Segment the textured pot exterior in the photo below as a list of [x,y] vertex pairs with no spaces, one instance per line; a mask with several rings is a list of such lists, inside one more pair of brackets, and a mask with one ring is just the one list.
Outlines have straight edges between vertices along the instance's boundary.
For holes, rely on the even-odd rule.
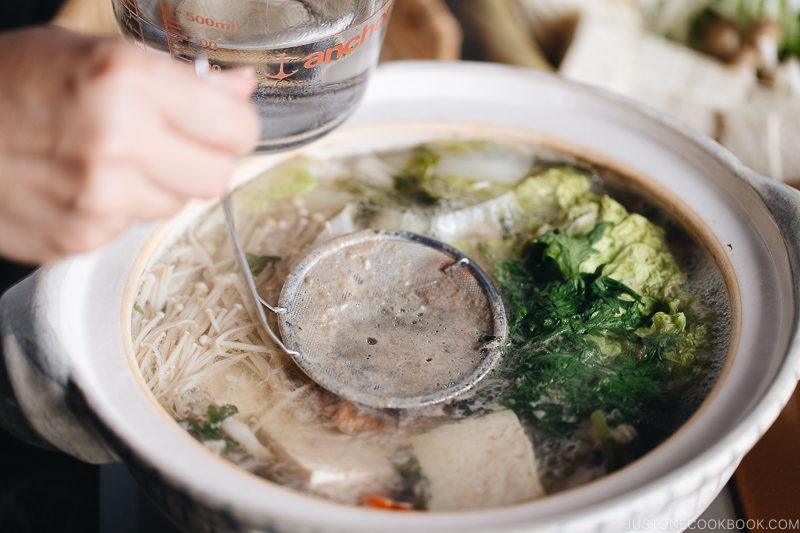
[[[796,338],[800,231],[800,194],[749,172],[719,146],[640,106],[586,87],[522,69],[464,63],[401,63],[380,68],[360,109],[345,128],[302,151],[318,157],[404,145],[432,138],[511,136],[520,139],[558,139],[588,154],[598,154],[647,177],[684,202],[727,248],[742,300],[742,332],[737,353],[721,384],[689,424],[644,459],[605,479],[529,504],[487,511],[459,513],[391,513],[341,506],[296,493],[251,476],[216,458],[196,443],[161,410],[131,372],[124,339],[132,279],[164,242],[192,221],[206,206],[195,204],[162,228],[139,227],[105,249],[42,271],[3,297],[0,316],[7,380],[20,408],[3,414],[7,420],[25,418],[36,434],[71,454],[89,461],[110,460],[113,454],[129,464],[146,490],[176,521],[193,530],[338,531],[468,531],[595,532],[651,529],[678,531],[706,508],[730,477],[743,456],[774,421],[800,378],[800,347]],[[249,160],[240,170],[242,180],[289,154]]]
[[0,420],[5,428],[20,439],[41,447],[54,447],[86,462],[101,463],[114,461],[114,456],[99,437],[96,429],[83,412],[75,412],[73,398],[74,388],[70,381],[69,356],[65,354],[46,316],[48,292],[36,285],[44,279],[40,271],[20,282],[3,295],[0,311],[0,333],[2,337],[2,396],[4,400],[0,409]]

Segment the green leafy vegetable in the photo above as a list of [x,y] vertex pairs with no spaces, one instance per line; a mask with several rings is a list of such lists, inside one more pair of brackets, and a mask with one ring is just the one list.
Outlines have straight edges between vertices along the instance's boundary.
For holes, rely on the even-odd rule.
[[219,407],[211,403],[207,408],[205,419],[193,418],[183,420],[182,423],[192,435],[203,441],[214,441],[223,440],[225,443],[225,451],[228,452],[234,449],[238,446],[238,442],[224,434],[221,428],[222,422],[227,418],[237,413],[238,409],[235,405],[227,404]]
[[601,235],[605,225],[599,225],[587,236],[571,237],[555,229],[532,243],[522,261],[508,261],[498,270],[498,277],[513,310],[510,322],[511,337],[522,347],[534,346],[560,336],[578,342],[585,335],[600,336],[610,332],[621,335],[642,325],[642,316],[638,307],[641,297],[633,290],[616,280],[601,274],[602,265],[592,273],[580,273],[578,266],[593,250],[592,245]]
[[251,273],[255,276],[259,275],[268,265],[273,265],[281,260],[281,256],[269,255],[258,255],[247,253],[246,256]]
[[[620,281],[603,274],[603,264],[591,272],[581,272],[580,265],[597,252],[593,247],[608,229],[603,223],[584,235],[573,237],[555,229],[530,243],[522,259],[506,262],[498,268],[497,278],[508,305],[510,345],[507,352],[513,362],[509,371],[512,384],[504,394],[503,402],[520,416],[536,423],[546,431],[561,432],[573,430],[593,412],[618,414],[623,422],[633,424],[643,431],[662,431],[676,401],[675,368],[684,364],[694,364],[694,357],[687,357],[703,344],[699,333],[692,346],[680,344],[685,331],[685,316],[679,313],[668,315],[662,311],[646,312],[644,297]],[[682,348],[686,357],[674,356]]]
[[143,315],[144,314],[144,310],[138,303],[133,305],[133,311],[135,312]]
[[438,198],[425,188],[425,183],[433,179],[435,167],[439,160],[439,156],[430,152],[425,150],[421,150],[412,158],[404,173],[394,177],[394,188],[397,193],[424,205],[436,203]]
[[794,56],[800,58],[800,10],[794,13],[786,12],[780,17],[779,22],[784,31],[784,39],[782,43],[782,47],[780,52],[782,56]]
[[235,194],[237,208],[241,208],[251,212],[260,212],[279,202],[303,196],[316,189],[318,185],[318,180],[312,173],[313,161],[301,159],[293,159],[268,171],[254,179]]
[[600,223],[587,236],[578,238],[571,237],[557,230],[547,233],[538,241],[545,246],[544,254],[555,262],[564,277],[573,278],[580,274],[580,265],[596,252],[593,246],[603,235],[607,227],[612,225],[608,223]]

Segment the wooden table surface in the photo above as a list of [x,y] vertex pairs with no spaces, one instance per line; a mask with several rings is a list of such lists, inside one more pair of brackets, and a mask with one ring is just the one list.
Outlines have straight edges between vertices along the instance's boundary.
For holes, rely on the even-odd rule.
[[735,481],[743,512],[748,519],[762,519],[762,527],[755,527],[750,530],[754,532],[768,531],[768,521],[786,519],[800,520],[800,387],[798,387],[776,422],[745,458],[735,473]]

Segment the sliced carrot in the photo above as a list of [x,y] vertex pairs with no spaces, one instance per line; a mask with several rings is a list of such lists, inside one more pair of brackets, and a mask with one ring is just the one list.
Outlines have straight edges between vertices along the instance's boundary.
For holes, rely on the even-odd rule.
[[399,502],[381,496],[373,495],[365,498],[363,502],[364,506],[387,510],[398,511],[411,511],[414,509],[409,503]]

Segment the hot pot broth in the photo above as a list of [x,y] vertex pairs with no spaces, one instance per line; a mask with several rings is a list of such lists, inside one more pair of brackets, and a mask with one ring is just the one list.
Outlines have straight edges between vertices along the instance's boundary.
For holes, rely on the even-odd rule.
[[405,229],[443,240],[467,253],[491,274],[503,297],[509,321],[509,339],[500,365],[477,387],[452,401],[416,410],[369,410],[341,400],[311,382],[259,327],[246,288],[237,269],[219,207],[210,210],[154,260],[144,274],[132,314],[133,347],[145,382],[162,406],[192,435],[214,452],[269,480],[345,503],[393,509],[460,510],[507,505],[535,499],[607,474],[638,458],[668,437],[696,410],[717,377],[729,343],[729,306],[723,278],[707,251],[644,198],[621,187],[625,180],[545,149],[474,141],[429,143],[403,150],[320,161],[296,159],[273,169],[237,191],[235,198],[239,231],[260,291],[267,301],[277,302],[286,275],[317,243],[365,228]]

